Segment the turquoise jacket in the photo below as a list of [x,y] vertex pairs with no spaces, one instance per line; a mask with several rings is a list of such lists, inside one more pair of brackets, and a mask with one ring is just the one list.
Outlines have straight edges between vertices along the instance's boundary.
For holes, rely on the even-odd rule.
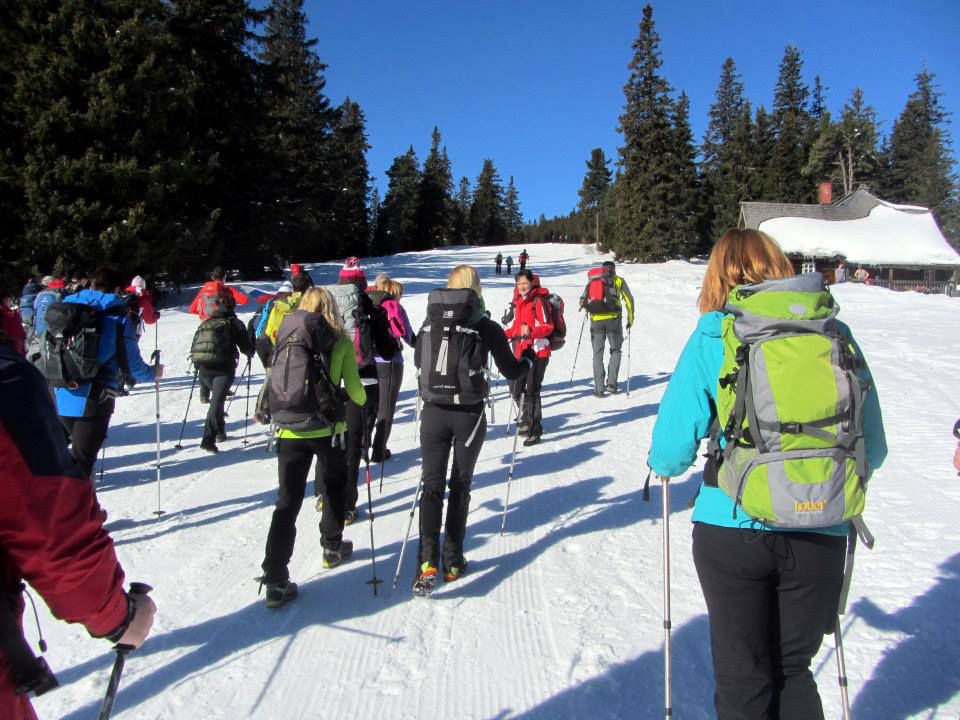
[[[684,347],[659,406],[648,463],[653,472],[662,477],[677,477],[685,473],[696,461],[701,441],[708,437],[715,415],[716,390],[724,353],[720,332],[723,313],[715,311],[702,315],[694,331]],[[694,508],[692,520],[719,526],[771,530],[781,530],[752,519],[738,507],[734,518],[734,501],[719,488],[701,484]],[[881,465],[888,453],[877,391],[874,387],[867,396],[864,411],[864,432],[868,474]],[[826,534],[847,535],[847,523],[818,530]],[[843,331],[850,335],[849,328],[838,322]],[[869,369],[863,370],[869,377]]]

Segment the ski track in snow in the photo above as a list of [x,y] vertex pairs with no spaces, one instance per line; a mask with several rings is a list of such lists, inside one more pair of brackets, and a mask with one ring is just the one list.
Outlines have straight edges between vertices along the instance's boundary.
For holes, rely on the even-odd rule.
[[[419,475],[419,454],[414,438],[414,374],[410,349],[381,494],[378,465],[372,473],[378,592],[373,595],[366,489],[360,485],[361,516],[344,534],[356,543],[352,560],[324,571],[311,483],[300,516],[290,576],[300,585],[300,598],[276,611],[265,610],[255,582],[276,493],[276,455],[266,454],[263,428],[250,422],[243,447],[247,386],[238,388],[219,456],[207,456],[198,449],[204,409],[193,392],[181,451],[173,450],[187,406],[192,377],[185,360],[197,319],[182,312],[193,291],[184,291],[179,309],[164,310],[159,332],[167,372],[161,386],[162,478],[158,509],[153,389],[145,386],[117,402],[99,494],[127,576],[152,583],[159,610],[151,639],[128,660],[113,714],[118,718],[527,718],[546,719],[658,717],[663,711],[662,492],[654,482],[648,504],[641,497],[650,432],[676,357],[697,320],[696,299],[704,264],[618,265],[637,302],[637,321],[630,343],[630,396],[626,395],[628,343],[624,342],[619,394],[600,400],[591,397],[590,337],[584,328],[575,371],[573,362],[582,325],[575,307],[589,267],[601,259],[591,248],[563,245],[531,245],[532,267],[567,302],[568,344],[550,360],[543,397],[545,434],[541,445],[518,448],[504,535],[500,531],[513,438],[505,381],[495,384],[496,413],[476,468],[465,551],[471,566],[462,581],[439,584],[429,600],[410,596],[418,538],[415,518],[396,589],[392,582]],[[956,718],[960,713],[960,625],[955,608],[960,592],[960,482],[950,467],[952,422],[960,415],[957,322],[960,300],[847,284],[833,290],[875,373],[891,452],[872,485],[866,518],[878,540],[875,551],[859,550],[849,609],[842,621],[851,699],[857,719]],[[690,500],[700,479],[700,464],[671,483],[670,505],[673,705],[676,718],[713,718],[711,665],[705,609],[690,556]],[[39,608],[50,661],[63,687],[34,701],[41,718],[95,718],[113,659],[109,647]],[[364,260],[368,278],[386,270],[407,286],[403,303],[416,327],[422,321],[428,289],[441,286],[452,267],[467,261],[481,269],[487,306],[496,320],[512,295],[512,278],[491,274],[496,248],[460,248]],[[828,718],[840,716],[833,638],[828,636],[813,666]],[[335,280],[338,262],[311,266],[318,283]],[[259,390],[263,370],[254,359],[251,395]],[[154,348],[150,328],[141,342],[146,356]],[[37,635],[28,618],[27,637]]]

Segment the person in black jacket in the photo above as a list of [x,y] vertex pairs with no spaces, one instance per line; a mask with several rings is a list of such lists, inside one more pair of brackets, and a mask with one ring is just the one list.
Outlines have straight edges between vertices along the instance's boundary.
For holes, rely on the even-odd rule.
[[[420,427],[420,435],[423,489],[420,508],[420,537],[416,574],[413,589],[415,595],[429,595],[436,581],[441,553],[439,536],[441,527],[448,460],[452,443],[454,453],[442,554],[444,578],[447,583],[459,579],[466,567],[463,548],[473,472],[486,435],[486,419],[483,399],[465,404],[449,404],[432,401],[425,395]],[[516,359],[505,334],[499,325],[485,315],[473,326],[479,337],[484,357],[490,352],[500,372],[511,381],[519,378],[533,366],[533,350],[525,351],[521,359]],[[478,273],[471,265],[460,265],[451,272],[446,286],[451,289],[468,289],[481,297],[481,287]],[[422,331],[418,336],[418,343],[429,342]],[[427,370],[421,368],[421,384]]]
[[226,441],[224,403],[228,392],[233,382],[240,352],[250,359],[255,350],[245,327],[232,310],[223,310],[221,314],[204,320],[196,331],[191,348],[191,358],[198,371],[198,378],[202,389],[209,393],[209,403],[200,448],[210,453],[218,453],[216,442]]

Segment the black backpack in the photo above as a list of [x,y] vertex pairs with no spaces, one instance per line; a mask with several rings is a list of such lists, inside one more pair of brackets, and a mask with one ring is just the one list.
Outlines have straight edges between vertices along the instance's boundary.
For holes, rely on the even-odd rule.
[[235,361],[237,357],[236,344],[233,334],[233,317],[214,317],[203,321],[197,329],[192,341],[190,355],[192,363],[198,367],[227,365]]
[[297,310],[287,315],[283,320],[278,330],[268,390],[269,413],[278,428],[302,432],[318,430],[332,425],[345,418],[345,406],[340,400],[329,375],[330,354],[337,339],[335,332],[320,313]]
[[415,347],[415,363],[419,371],[419,388],[422,399],[440,404],[469,405],[483,402],[488,395],[489,389],[483,370],[487,354],[476,327],[484,315],[479,296],[471,289],[436,289],[429,293],[425,322],[417,336]]
[[[100,348],[102,332],[101,318],[105,313],[100,308],[78,303],[56,302],[50,305],[45,314],[46,327],[41,334],[39,343],[30,358],[51,386],[59,388],[75,388],[97,378],[101,370]],[[118,308],[112,308],[106,313],[122,315],[127,309],[123,306]],[[118,326],[118,346],[123,347],[122,329]]]

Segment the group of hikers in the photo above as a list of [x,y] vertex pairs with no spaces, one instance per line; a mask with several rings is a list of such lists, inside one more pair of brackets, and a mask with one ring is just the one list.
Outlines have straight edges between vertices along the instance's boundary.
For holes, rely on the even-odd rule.
[[[835,630],[842,601],[848,543],[870,537],[860,519],[866,484],[887,453],[878,397],[865,360],[818,273],[798,276],[774,240],[755,230],[730,230],[716,242],[708,261],[699,299],[701,318],[681,354],[659,406],[647,463],[664,487],[665,515],[668,483],[696,463],[702,440],[708,440],[706,470],[693,508],[693,556],[710,619],[717,715],[721,718],[824,717],[810,665],[826,634]],[[417,376],[421,465],[419,539],[412,592],[428,597],[439,579],[454,583],[468,571],[464,548],[473,474],[486,434],[491,361],[508,381],[516,412],[516,433],[532,446],[543,438],[541,389],[551,354],[564,340],[563,303],[540,284],[524,250],[510,305],[500,325],[489,318],[479,272],[468,264],[452,270],[444,287],[429,292],[424,324],[415,332],[402,305],[403,285],[383,273],[370,285],[357,257],[347,258],[335,284],[320,287],[301,265],[291,265],[289,282],[259,299],[261,308],[245,326],[235,313],[250,297],[226,285],[219,267],[189,306],[201,319],[190,349],[209,406],[200,447],[212,453],[225,436],[223,406],[241,357],[259,356],[267,372],[254,417],[271,428],[278,459],[278,493],[266,539],[260,582],[268,608],[278,608],[298,596],[288,569],[311,466],[316,459],[315,490],[324,567],[336,567],[353,553],[343,529],[357,518],[359,478],[370,488],[370,464],[389,460],[388,442],[404,370],[402,348],[413,347]],[[98,506],[89,477],[127,373],[139,382],[159,382],[164,370],[157,352],[147,364],[138,350],[134,300],[124,296],[113,272],[100,269],[88,287],[57,302],[94,308],[99,336],[97,373],[81,383],[39,374],[23,357],[30,343],[8,323],[11,302],[4,303],[0,334],[1,442],[17,461],[3,464],[3,488],[14,499],[0,511],[7,534],[0,572],[20,620],[20,579],[27,578],[61,618],[83,623],[92,634],[137,647],[149,632],[155,608],[145,592],[122,592],[122,575]],[[624,316],[628,335],[634,322],[634,299],[612,260],[590,270],[578,306],[590,317],[595,398],[618,393]],[[25,696],[13,694],[26,669],[0,664],[0,715],[31,718]],[[785,357],[805,359],[802,399],[782,392],[774,377]],[[98,571],[81,577],[80,565],[55,562],[62,542]],[[804,495],[786,488],[789,477],[801,478]],[[37,533],[51,532],[41,551],[29,538]],[[57,385],[55,410],[47,384]],[[33,361],[43,371],[42,352]],[[36,335],[37,292],[32,333]]]
[[[502,268],[504,261],[504,255],[499,251],[495,257],[495,273],[498,275],[502,274]],[[529,259],[529,255],[525,249],[518,255],[519,267],[520,270],[525,269]],[[514,262],[512,255],[507,255],[505,259],[506,265],[506,272],[508,275],[512,274],[512,269]]]

